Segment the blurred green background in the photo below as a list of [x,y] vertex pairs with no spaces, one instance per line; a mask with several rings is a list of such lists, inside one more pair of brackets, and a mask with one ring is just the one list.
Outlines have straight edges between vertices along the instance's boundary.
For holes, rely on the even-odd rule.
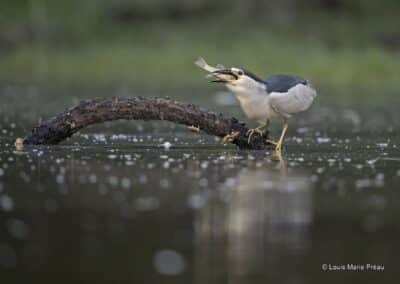
[[273,73],[285,73],[303,75],[321,89],[335,88],[334,96],[358,98],[362,96],[394,97],[400,84],[400,18],[400,1],[394,0],[369,1],[325,0],[284,0],[280,1],[198,0],[54,0],[2,0],[0,12],[0,80],[7,83],[26,84],[43,84],[47,86],[77,86],[103,88],[123,85],[136,90],[161,94],[173,94],[178,91],[205,90],[210,87],[203,78],[203,73],[192,64],[199,55],[205,57],[211,64],[222,63],[227,66],[243,66],[262,76]]

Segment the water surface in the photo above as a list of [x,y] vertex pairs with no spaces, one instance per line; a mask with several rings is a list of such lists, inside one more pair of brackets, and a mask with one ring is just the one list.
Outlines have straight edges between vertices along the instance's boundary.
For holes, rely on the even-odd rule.
[[[209,136],[189,132],[183,127],[163,122],[117,122],[94,126],[57,146],[32,146],[17,151],[12,142],[35,124],[40,117],[47,117],[71,105],[75,99],[71,97],[56,99],[22,87],[18,98],[8,89],[2,91],[0,123],[0,273],[3,281],[9,283],[40,281],[44,283],[111,283],[267,283],[305,283],[336,282],[343,277],[349,281],[390,280],[397,271],[400,232],[399,211],[400,154],[399,117],[396,106],[355,104],[342,106],[322,101],[307,113],[293,119],[282,161],[271,160],[268,152],[240,151]],[[359,265],[374,264],[384,266],[385,272],[323,272],[323,264],[339,265],[354,264]],[[230,101],[219,97],[194,100],[211,109],[239,115],[238,107],[230,105]],[[277,136],[279,124],[273,124],[273,135]]]

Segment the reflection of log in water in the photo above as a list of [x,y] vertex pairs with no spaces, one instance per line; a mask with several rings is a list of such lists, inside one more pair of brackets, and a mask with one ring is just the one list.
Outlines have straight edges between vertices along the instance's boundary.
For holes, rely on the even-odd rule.
[[308,228],[312,221],[312,210],[310,185],[305,177],[281,177],[264,169],[255,171],[246,169],[240,173],[237,179],[237,185],[232,189],[231,194],[226,203],[217,198],[202,209],[197,217],[196,232],[196,267],[198,283],[220,282],[227,279],[231,283],[247,279],[256,280],[258,275],[264,280],[277,273],[287,273],[292,261],[294,271],[289,277],[296,277],[295,269],[297,264],[293,263],[296,258],[290,257],[302,254],[309,245]]

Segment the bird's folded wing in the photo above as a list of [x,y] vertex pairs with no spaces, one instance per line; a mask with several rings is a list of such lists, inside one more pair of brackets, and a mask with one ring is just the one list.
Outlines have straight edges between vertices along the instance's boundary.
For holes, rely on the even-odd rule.
[[313,101],[316,96],[316,91],[311,87],[307,85],[300,84],[293,87],[286,92],[278,93],[280,92],[272,92],[270,95],[270,102],[272,106],[275,110],[281,114],[286,115],[304,111],[310,107]]

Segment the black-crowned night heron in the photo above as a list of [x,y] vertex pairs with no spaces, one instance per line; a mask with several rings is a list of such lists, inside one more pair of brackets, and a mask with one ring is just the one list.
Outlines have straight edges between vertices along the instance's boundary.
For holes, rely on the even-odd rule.
[[250,119],[255,120],[261,124],[257,128],[251,129],[247,133],[249,143],[254,133],[262,135],[267,128],[271,119],[275,117],[279,117],[283,118],[283,126],[280,138],[277,142],[269,140],[267,141],[275,145],[276,152],[281,152],[282,145],[288,126],[288,119],[293,114],[307,110],[311,105],[317,94],[315,89],[310,85],[308,81],[298,76],[284,75],[272,75],[263,80],[254,74],[245,69],[236,67],[226,68],[221,65],[215,67],[209,66],[203,58],[199,58],[194,64],[205,70],[214,78],[213,82],[224,83],[227,88],[233,93],[238,100],[245,115]]

